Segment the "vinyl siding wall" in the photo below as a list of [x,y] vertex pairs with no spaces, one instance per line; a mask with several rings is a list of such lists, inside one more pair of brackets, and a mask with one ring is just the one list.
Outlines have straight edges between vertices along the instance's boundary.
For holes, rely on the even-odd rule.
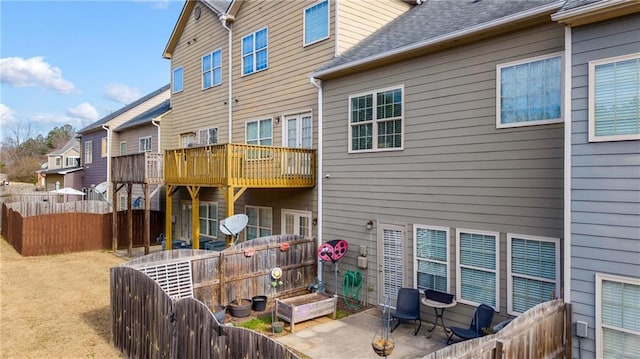
[[[456,268],[455,228],[500,232],[500,310],[496,322],[507,313],[506,233],[562,238],[563,231],[563,125],[558,124],[502,129],[496,129],[496,64],[563,51],[563,28],[556,24],[549,24],[386,66],[375,70],[325,82],[324,125],[324,172],[318,179],[324,181],[324,241],[343,238],[349,242],[350,250],[340,264],[340,270],[355,269],[359,245],[367,246],[369,268],[366,273],[367,286],[373,285],[369,291],[363,291],[369,303],[379,303],[377,242],[382,240],[377,233],[381,224],[394,224],[405,227],[406,245],[404,249],[404,285],[413,286],[413,224],[450,227],[450,292],[455,292]],[[397,86],[404,86],[404,151],[348,154],[348,95]],[[474,308],[460,304],[445,314],[447,325],[468,326]],[[329,289],[334,287],[330,264],[323,273]],[[423,319],[433,320],[432,312],[424,309]],[[374,220],[374,229],[368,230],[365,226],[368,220]]]
[[[629,277],[640,278],[640,140],[588,143],[588,61],[640,52],[640,13],[611,20],[572,28],[572,85],[572,214],[571,227],[572,239],[571,298],[573,305],[573,321],[586,321],[589,327],[588,338],[582,340],[582,358],[595,358],[595,272],[606,273]],[[574,337],[574,357],[578,358],[577,339]]]
[[[80,154],[78,150],[74,148],[70,148],[70,149],[64,152],[61,157],[55,156],[48,156],[48,168],[49,170],[58,168],[75,167],[77,166],[73,165],[75,166],[67,166],[66,162],[68,157],[80,157]],[[59,166],[57,165],[56,164],[56,158],[60,158],[61,162]]]
[[[88,133],[82,134],[81,140],[81,162],[83,166],[82,175],[82,188],[91,188],[91,185],[97,185],[107,180],[107,157],[102,157],[102,149],[101,144],[102,138],[106,138],[107,134],[107,131],[101,129]],[[88,141],[92,141],[92,162],[87,164],[85,161],[85,143]]]

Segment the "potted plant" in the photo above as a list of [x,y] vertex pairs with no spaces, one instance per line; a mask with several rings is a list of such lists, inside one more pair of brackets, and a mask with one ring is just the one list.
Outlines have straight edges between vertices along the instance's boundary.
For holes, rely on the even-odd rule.
[[237,294],[242,292],[237,287],[235,290],[235,299],[230,302],[228,306],[228,309],[231,315],[235,317],[245,317],[251,315],[252,300],[247,298],[242,298]]

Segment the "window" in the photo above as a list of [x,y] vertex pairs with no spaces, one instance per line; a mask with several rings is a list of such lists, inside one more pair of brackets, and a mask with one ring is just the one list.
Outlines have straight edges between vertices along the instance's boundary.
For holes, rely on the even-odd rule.
[[172,75],[172,93],[177,93],[183,91],[183,67],[178,67],[173,70]]
[[198,131],[198,143],[201,145],[206,145],[217,144],[218,142],[218,129],[216,128],[211,128],[207,129],[203,129]]
[[85,141],[84,144],[84,162],[85,164],[92,163],[92,141]]
[[62,166],[62,158],[60,157],[55,157],[55,164],[56,168],[58,168]]
[[264,28],[256,32],[242,38],[242,75],[248,75],[266,69],[268,65],[268,51],[267,47],[268,43],[268,35],[267,28]]
[[349,121],[350,127],[349,132],[350,152],[359,152],[381,150],[397,150],[403,148],[403,87],[381,90],[371,93],[349,96]]
[[151,151],[151,136],[145,136],[147,137],[143,137],[139,138],[139,152],[147,152]]
[[118,203],[119,205],[119,210],[126,210],[128,209],[127,196],[126,194],[120,194]]
[[499,280],[498,276],[499,270],[499,234],[495,232],[487,232],[456,229],[457,264],[456,293],[461,303],[477,306],[481,304],[487,304],[499,312]]
[[538,304],[550,300],[554,296],[560,296],[559,272],[560,266],[559,239],[528,236],[512,234],[507,234],[507,253],[507,287],[508,315],[518,315]]
[[599,141],[635,140],[640,139],[640,52],[630,55],[589,62],[589,141]]
[[448,258],[449,240],[449,228],[430,227],[419,225],[414,225],[414,253],[415,257],[414,262],[415,273],[414,281],[419,289],[430,289],[445,292],[449,292],[449,262]]
[[199,212],[200,230],[200,235],[211,238],[217,238],[218,218],[218,208],[217,203],[211,202],[200,202]]
[[496,124],[498,128],[503,128],[553,123],[562,121],[561,105],[562,101],[562,56],[558,54],[553,54],[510,63],[497,66],[497,109]]
[[640,351],[640,279],[596,273],[596,357],[601,358],[635,358]]
[[284,117],[285,133],[284,144],[285,142],[286,147],[295,148],[312,148],[313,142],[313,128],[312,113],[303,113],[305,114],[288,115]]
[[101,157],[106,157],[108,156],[108,152],[107,139],[108,138],[104,137],[101,140]]
[[287,209],[282,209],[282,227],[281,234],[290,234],[311,237],[312,233],[312,213],[308,211],[303,211]]
[[265,119],[263,120],[255,121],[246,123],[246,135],[245,140],[247,144],[263,145],[268,146],[272,145],[272,119]]
[[126,155],[127,153],[127,142],[125,141],[121,142],[120,143],[120,155]]
[[75,167],[79,166],[79,157],[75,156],[70,156],[66,158],[66,163],[65,167]]
[[317,4],[306,8],[304,11],[304,46],[329,38],[329,4],[328,0],[324,0]]
[[248,217],[248,223],[245,231],[246,239],[249,240],[261,237],[272,235],[272,209],[268,207],[245,206],[245,212]]
[[213,52],[202,57],[202,85],[203,89],[207,89],[222,84],[222,74],[221,51],[220,49]]
[[183,148],[191,147],[195,141],[195,133],[191,132],[187,133],[185,133],[180,135],[180,139],[182,147]]

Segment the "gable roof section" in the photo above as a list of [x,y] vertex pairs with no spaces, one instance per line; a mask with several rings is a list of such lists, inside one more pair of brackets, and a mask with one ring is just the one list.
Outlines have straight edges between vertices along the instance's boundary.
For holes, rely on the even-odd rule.
[[109,122],[109,121],[139,105],[169,89],[169,84],[168,84],[154,91],[115,111],[95,122],[89,125],[77,132],[79,134],[85,134],[101,128],[105,124]]
[[543,20],[550,21],[549,15],[560,8],[565,1],[550,0],[506,1],[502,0],[429,0],[419,5],[415,6],[340,56],[324,65],[310,76],[317,78],[325,79],[337,77],[341,75],[389,63],[399,59],[412,57],[431,51],[490,36],[511,29],[521,28]]
[[640,1],[636,0],[567,0],[563,7],[556,13],[552,15],[552,19],[560,23],[572,26],[576,26],[604,20],[637,12],[640,12]]
[[47,154],[47,156],[61,156],[65,154],[69,150],[74,148],[79,151],[80,149],[80,143],[78,138],[73,138],[67,142],[64,146]]
[[124,130],[151,123],[153,119],[154,119],[166,113],[170,110],[170,100],[168,99],[153,107],[148,110],[115,128],[114,131],[119,132]]

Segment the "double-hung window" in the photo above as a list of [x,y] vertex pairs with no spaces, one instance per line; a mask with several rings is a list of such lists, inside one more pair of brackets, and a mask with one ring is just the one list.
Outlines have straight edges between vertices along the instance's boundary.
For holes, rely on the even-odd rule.
[[184,133],[180,135],[180,139],[182,148],[186,148],[190,147],[194,144],[195,140],[195,133],[191,132],[187,132],[189,133]]
[[499,232],[485,232],[473,230],[456,229],[457,264],[456,291],[459,302],[476,306],[483,304],[491,306],[499,312],[499,295],[500,291],[499,284]]
[[58,156],[56,157],[55,158],[55,164],[56,168],[58,168],[62,167],[62,157]]
[[172,93],[177,93],[183,91],[183,73],[184,71],[182,66],[181,66],[174,69],[173,68],[172,75]]
[[200,235],[205,237],[212,238],[217,238],[218,219],[218,208],[217,203],[213,202],[200,202],[199,211]]
[[247,75],[267,69],[268,63],[268,31],[266,27],[257,31],[242,38],[242,74]]
[[127,143],[126,141],[122,141],[121,143],[120,141],[120,155],[122,156],[127,154]]
[[640,53],[589,62],[589,140],[593,142],[600,141],[635,140],[640,139]]
[[202,57],[202,88],[207,89],[222,84],[222,55],[221,48],[215,51]]
[[349,152],[361,152],[383,150],[398,150],[403,148],[403,86],[349,96]]
[[445,292],[449,292],[449,258],[448,254],[449,242],[449,228],[444,228],[418,225],[414,225],[414,247],[415,262],[414,260],[415,276],[414,281],[419,289],[430,289]]
[[245,142],[249,144],[271,146],[273,138],[272,129],[272,119],[265,119],[263,120],[248,122],[246,124]]
[[87,164],[92,163],[92,153],[93,151],[92,146],[92,142],[91,140],[89,141],[85,141],[84,144],[84,164]]
[[145,136],[147,137],[143,137],[139,138],[139,152],[147,152],[151,151],[151,136]]
[[211,128],[207,129],[203,129],[198,131],[198,143],[201,145],[208,145],[217,144],[218,142],[218,129],[216,128]]
[[79,157],[75,156],[68,156],[70,157],[66,157],[65,162],[66,160],[65,167],[75,167],[79,165]]
[[640,279],[596,273],[596,349],[596,358],[635,358],[640,351]]
[[246,240],[249,240],[272,235],[272,207],[245,206],[245,213],[248,217],[248,223],[245,230],[246,236]]
[[528,236],[513,234],[507,234],[507,253],[507,289],[508,315],[518,315],[538,304],[549,300],[559,295],[560,285],[559,239]]
[[325,0],[304,9],[304,46],[306,46],[325,39],[329,37],[329,0]]
[[497,65],[497,83],[496,87],[497,109],[496,124],[498,128],[503,128],[554,123],[562,121],[562,54],[553,54],[504,64]]

